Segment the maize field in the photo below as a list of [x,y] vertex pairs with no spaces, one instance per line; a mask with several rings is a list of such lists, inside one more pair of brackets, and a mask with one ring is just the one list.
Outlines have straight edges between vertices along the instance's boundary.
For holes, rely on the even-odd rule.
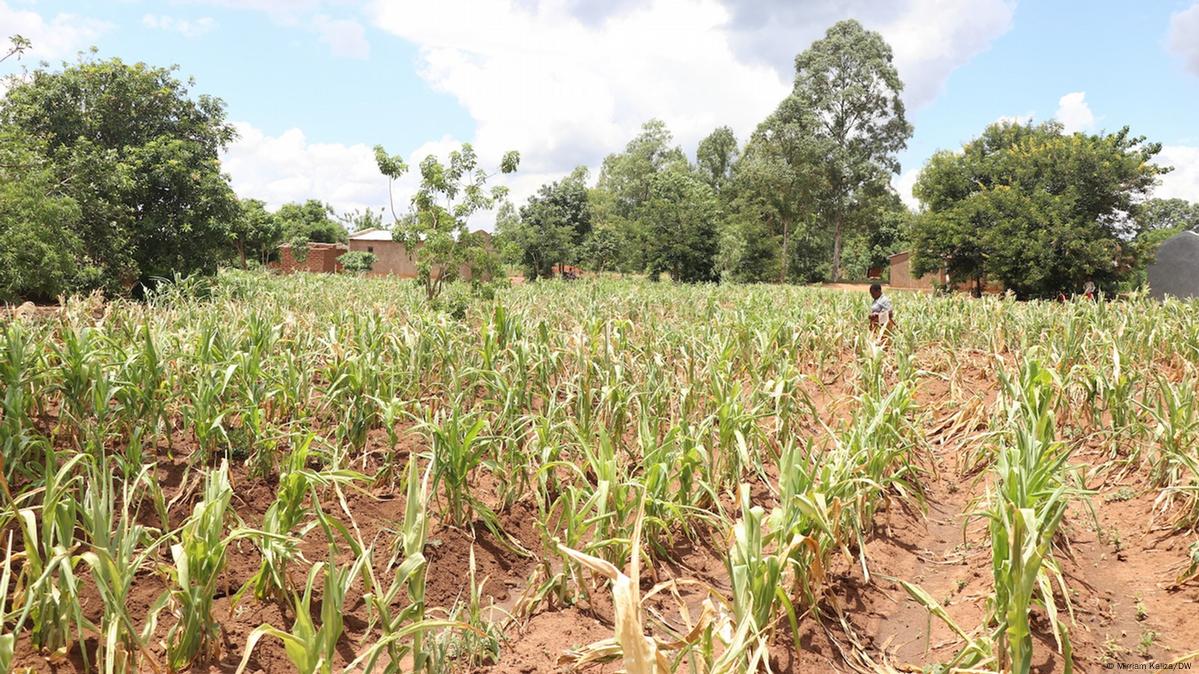
[[1053,303],[902,293],[893,296],[898,326],[881,340],[866,325],[866,293],[792,286],[687,286],[609,279],[517,285],[468,302],[464,313],[432,309],[413,282],[324,275],[224,272],[207,288],[169,287],[142,303],[84,298],[0,324],[0,672],[629,672],[1086,672],[1128,663],[1188,663],[1199,654],[1199,305],[1134,298]]

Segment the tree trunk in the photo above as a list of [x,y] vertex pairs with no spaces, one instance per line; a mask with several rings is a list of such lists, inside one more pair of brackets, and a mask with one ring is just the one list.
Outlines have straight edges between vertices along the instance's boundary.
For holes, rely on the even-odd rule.
[[780,283],[786,284],[789,268],[789,220],[783,217],[783,231],[782,254],[780,274]]
[[245,249],[245,245],[243,241],[239,240],[237,246],[240,258],[241,266],[243,270],[247,270],[247,261]]
[[834,216],[834,242],[832,263],[830,273],[832,282],[839,282],[841,273],[842,235],[843,216],[839,209]]

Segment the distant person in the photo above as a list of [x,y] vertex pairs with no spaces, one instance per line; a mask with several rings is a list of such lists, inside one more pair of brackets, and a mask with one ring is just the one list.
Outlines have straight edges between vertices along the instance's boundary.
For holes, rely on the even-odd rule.
[[1084,285],[1083,293],[1087,300],[1093,300],[1097,299],[1097,291],[1095,283],[1091,280],[1087,280]]
[[877,283],[872,283],[869,288],[870,295],[874,300],[869,313],[869,322],[871,326],[879,328],[885,332],[890,330],[894,324],[893,307],[891,300],[883,294],[881,285]]

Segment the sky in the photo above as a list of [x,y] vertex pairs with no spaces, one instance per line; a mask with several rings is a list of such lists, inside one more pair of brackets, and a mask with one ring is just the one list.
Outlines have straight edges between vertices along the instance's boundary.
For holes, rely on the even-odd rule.
[[[224,153],[224,168],[239,196],[263,199],[272,207],[307,198],[322,199],[341,212],[386,206],[389,186],[374,164],[372,146],[379,144],[415,165],[428,153],[443,156],[463,142],[473,143],[484,167],[496,167],[504,151],[515,149],[523,156],[518,173],[500,178],[519,204],[539,187],[584,164],[595,175],[604,156],[621,149],[648,118],[662,118],[691,157],[699,140],[719,126],[728,124],[743,141],[790,91],[794,57],[839,19],[854,18],[883,35],[893,49],[914,134],[900,157],[902,169],[892,182],[914,208],[911,187],[923,163],[936,150],[958,148],[997,119],[1058,119],[1070,131],[1114,131],[1126,126],[1164,147],[1157,160],[1176,169],[1164,177],[1155,195],[1199,201],[1199,0],[534,0],[0,0],[0,39],[17,32],[33,41],[33,51],[0,67],[0,74],[77,59],[79,51],[96,46],[99,56],[178,66],[180,76],[194,78],[194,92],[221,97],[240,136]],[[396,207],[403,210],[417,180],[411,173],[396,184]]]

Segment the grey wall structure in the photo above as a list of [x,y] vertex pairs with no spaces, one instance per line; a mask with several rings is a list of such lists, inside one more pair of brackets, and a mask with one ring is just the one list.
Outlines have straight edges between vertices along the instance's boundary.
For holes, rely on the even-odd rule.
[[1199,297],[1199,232],[1185,231],[1165,241],[1158,250],[1156,260],[1148,269],[1148,278],[1151,296],[1160,299],[1170,296],[1182,299]]

